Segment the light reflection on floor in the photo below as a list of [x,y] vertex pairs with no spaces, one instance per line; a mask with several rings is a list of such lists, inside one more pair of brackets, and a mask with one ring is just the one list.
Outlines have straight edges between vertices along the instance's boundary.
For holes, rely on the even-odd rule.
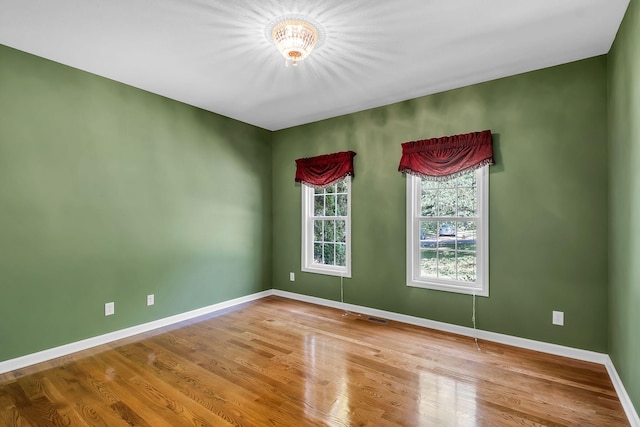
[[[350,416],[349,401],[350,395],[346,375],[345,356],[341,349],[329,344],[313,335],[308,335],[304,339],[307,380],[305,384],[305,413],[311,419],[317,418],[321,413],[329,414],[329,419],[336,420],[349,425]],[[327,379],[327,372],[331,373],[331,377]]]
[[476,384],[461,381],[445,376],[429,372],[420,372],[419,377],[419,394],[417,398],[418,406],[417,411],[419,418],[418,422],[420,426],[432,425],[434,420],[451,422],[451,425],[462,426],[476,426]]
[[[305,405],[305,415],[310,419],[316,419],[320,416],[340,425],[350,425],[358,419],[351,407],[349,384],[354,385],[353,377],[349,381],[344,351],[315,335],[307,335],[304,340],[306,381],[304,385]],[[424,371],[416,374],[416,389],[420,391],[415,397],[415,408],[407,408],[407,425],[424,426],[446,423],[447,425],[466,426],[475,426],[477,422],[476,387],[473,383],[458,380],[440,373]],[[386,392],[378,389],[380,393]],[[328,372],[332,373],[327,377]]]

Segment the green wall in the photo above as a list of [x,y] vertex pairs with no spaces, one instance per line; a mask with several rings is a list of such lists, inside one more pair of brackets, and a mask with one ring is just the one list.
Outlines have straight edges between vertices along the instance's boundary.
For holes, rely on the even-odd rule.
[[[477,299],[477,328],[578,348],[606,352],[608,311],[607,295],[607,81],[606,57],[590,59],[408,101],[276,132],[273,138],[273,286],[278,289],[334,300],[340,300],[340,278],[300,272],[301,187],[294,183],[294,159],[345,150],[356,150],[352,200],[352,278],[344,280],[344,302],[456,324],[471,327],[472,296],[407,287],[405,279],[405,177],[397,171],[402,142],[487,129],[493,130],[496,164],[490,170],[490,297]],[[565,327],[551,325],[552,310],[565,311]],[[288,272],[296,272],[296,282],[290,282]]]
[[610,355],[623,382],[636,408],[640,408],[640,312],[640,199],[640,53],[638,49],[640,38],[640,6],[638,0],[632,0],[613,47],[608,57],[609,73],[609,137],[610,145],[609,180],[610,192],[610,249],[609,253],[610,279],[610,324],[609,347]]
[[[345,150],[356,150],[353,190],[353,277],[345,280],[345,302],[471,327],[472,297],[405,286],[405,177],[397,171],[401,142],[486,129],[494,131],[496,162],[490,173],[490,298],[478,298],[478,327],[486,330],[600,352],[608,352],[608,237],[607,58],[599,57],[416,99],[272,133],[18,51],[0,46],[0,270],[0,361],[274,287],[280,289],[339,301],[340,278],[300,272],[300,186],[293,182],[296,158]],[[551,310],[565,311],[565,327],[551,326]],[[103,304],[116,301],[116,316],[103,317]],[[156,294],[156,305],[148,309],[143,302],[147,293]],[[612,163],[630,164],[631,158],[623,152]],[[629,274],[631,262],[617,271]],[[296,272],[296,282],[288,282],[290,271]]]
[[[271,133],[254,127],[18,51],[0,45],[0,251],[0,361],[8,359],[271,288]],[[104,317],[104,302],[115,301],[115,316]],[[156,306],[146,307],[146,294],[155,293]]]

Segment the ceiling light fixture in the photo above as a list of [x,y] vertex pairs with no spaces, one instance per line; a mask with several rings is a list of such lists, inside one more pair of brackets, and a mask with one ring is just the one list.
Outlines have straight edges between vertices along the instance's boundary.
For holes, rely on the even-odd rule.
[[288,67],[290,60],[293,66],[297,66],[298,61],[301,61],[308,57],[313,48],[321,37],[321,32],[319,32],[318,27],[303,19],[294,18],[296,19],[284,19],[274,24],[271,31],[271,36],[273,41],[277,48],[285,58],[285,65]]

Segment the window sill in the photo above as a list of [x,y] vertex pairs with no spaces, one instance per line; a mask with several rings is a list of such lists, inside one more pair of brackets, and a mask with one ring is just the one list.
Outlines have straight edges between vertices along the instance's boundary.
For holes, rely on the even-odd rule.
[[351,272],[345,269],[337,269],[327,268],[308,266],[301,268],[302,273],[303,272],[334,276],[349,278],[351,278]]
[[488,297],[489,295],[487,286],[484,290],[478,286],[471,286],[464,284],[461,282],[445,283],[425,281],[412,281],[406,284],[408,286],[441,291],[464,294]]

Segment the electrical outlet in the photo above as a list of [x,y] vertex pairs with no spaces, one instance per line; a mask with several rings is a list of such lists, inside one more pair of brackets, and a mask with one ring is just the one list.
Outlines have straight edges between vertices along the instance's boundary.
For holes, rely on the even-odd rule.
[[295,274],[294,272],[290,272],[290,281],[293,281],[291,282],[295,281]]
[[109,316],[114,315],[114,302],[108,302],[110,303],[106,303],[104,308],[105,312],[105,316]]
[[154,294],[151,294],[147,295],[147,306],[151,306],[154,305]]
[[553,311],[552,319],[552,323],[555,325],[563,326],[564,324],[564,312],[560,311]]

